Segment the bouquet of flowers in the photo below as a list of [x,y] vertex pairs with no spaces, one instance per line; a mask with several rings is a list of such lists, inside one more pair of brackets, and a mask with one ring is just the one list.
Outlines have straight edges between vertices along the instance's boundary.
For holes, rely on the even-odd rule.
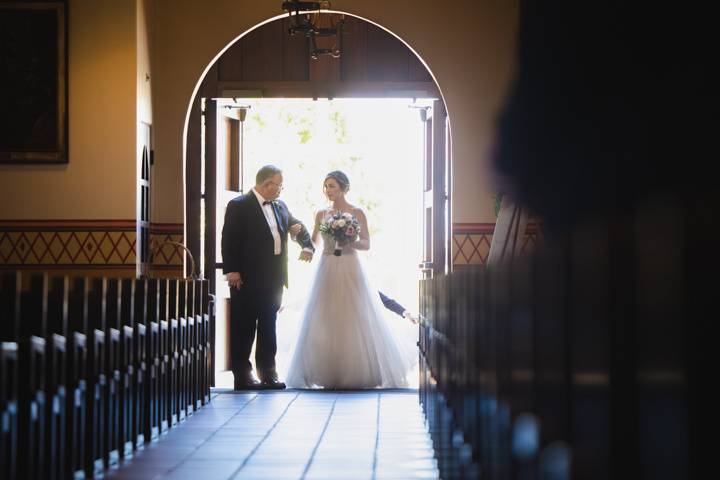
[[360,231],[360,225],[358,220],[349,213],[336,212],[335,214],[328,216],[319,228],[321,232],[332,236],[335,241],[334,255],[339,257],[342,253],[342,246],[354,241],[358,238]]

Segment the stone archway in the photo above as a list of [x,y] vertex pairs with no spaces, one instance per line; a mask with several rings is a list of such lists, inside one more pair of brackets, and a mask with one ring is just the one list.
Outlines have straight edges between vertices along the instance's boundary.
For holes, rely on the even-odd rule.
[[[339,59],[328,57],[310,59],[307,37],[288,37],[289,18],[285,17],[266,22],[239,37],[206,69],[204,78],[197,88],[188,117],[185,174],[187,244],[197,257],[204,257],[204,276],[215,279],[216,259],[216,232],[213,220],[223,204],[216,204],[215,160],[209,163],[208,158],[215,158],[215,150],[200,149],[203,99],[240,97],[257,92],[263,97],[337,98],[341,97],[437,99],[424,108],[425,138],[427,145],[423,150],[428,157],[442,156],[426,174],[427,194],[431,193],[433,182],[442,188],[435,189],[436,199],[430,203],[429,215],[421,215],[427,222],[427,243],[425,264],[430,265],[434,253],[439,259],[439,269],[444,270],[448,264],[449,229],[445,209],[449,206],[446,177],[449,169],[449,125],[445,108],[440,99],[440,92],[430,73],[417,56],[399,39],[385,30],[360,18],[347,15],[343,39],[343,52]],[[433,162],[422,161],[422,165],[430,166]],[[203,216],[207,222],[199,224]],[[203,152],[207,158],[203,164]]]

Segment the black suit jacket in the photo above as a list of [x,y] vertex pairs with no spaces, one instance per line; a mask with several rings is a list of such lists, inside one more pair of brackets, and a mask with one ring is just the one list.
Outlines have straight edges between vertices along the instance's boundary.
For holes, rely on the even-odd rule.
[[[239,272],[243,282],[243,288],[255,290],[274,290],[288,285],[287,261],[288,257],[288,231],[290,226],[301,222],[292,216],[284,202],[276,200],[272,204],[281,239],[282,250],[279,256],[274,255],[274,244],[271,232],[261,207],[253,190],[228,202],[222,233],[221,246],[224,273]],[[303,226],[296,239],[303,248],[314,249],[308,230]]]
[[385,307],[390,310],[401,316],[402,316],[405,308],[393,299],[386,296],[386,295],[379,291],[379,294],[382,302]]

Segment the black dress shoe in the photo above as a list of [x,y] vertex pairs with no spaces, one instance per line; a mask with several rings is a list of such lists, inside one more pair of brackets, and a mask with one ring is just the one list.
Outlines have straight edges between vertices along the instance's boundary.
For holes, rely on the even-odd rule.
[[276,372],[272,372],[261,375],[262,388],[269,389],[285,389],[286,387],[285,383],[279,381],[278,376]]
[[278,390],[286,388],[286,384],[276,379],[272,380],[273,379],[269,380],[266,380],[262,382],[262,388],[269,389],[278,389]]
[[253,390],[262,389],[263,387],[262,383],[258,380],[250,373],[244,375],[236,375],[234,381],[234,390]]

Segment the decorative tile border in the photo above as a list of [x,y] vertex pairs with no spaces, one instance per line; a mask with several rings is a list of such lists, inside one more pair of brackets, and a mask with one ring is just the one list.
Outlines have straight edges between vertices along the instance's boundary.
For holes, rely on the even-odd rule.
[[183,244],[184,239],[183,228],[183,224],[151,224],[150,231],[150,250],[155,252],[152,263],[152,269],[167,272],[172,272],[173,274],[182,275],[183,271],[183,249],[176,244]]
[[[134,220],[0,220],[0,269],[17,268],[49,269],[54,268],[111,269],[136,269],[136,225]],[[454,266],[486,264],[495,225],[494,223],[457,223],[453,225],[452,254]],[[183,243],[183,224],[152,224],[150,233],[151,249],[155,251],[151,269],[182,276],[184,250],[176,244]],[[539,230],[537,223],[529,223],[523,240],[522,251],[526,251],[537,244]]]
[[[484,265],[487,260],[494,231],[495,223],[457,223],[453,225],[452,252],[453,266],[476,265]],[[521,252],[525,252],[534,247],[537,242],[539,230],[537,223],[528,223],[522,246]]]
[[[111,269],[132,270],[136,269],[136,222],[132,220],[0,220],[0,268],[65,269]],[[183,242],[183,224],[152,224],[151,229],[151,244],[160,246],[153,262],[153,269],[176,271],[181,272],[183,261],[182,249],[176,245],[166,244],[161,245],[164,241]]]

